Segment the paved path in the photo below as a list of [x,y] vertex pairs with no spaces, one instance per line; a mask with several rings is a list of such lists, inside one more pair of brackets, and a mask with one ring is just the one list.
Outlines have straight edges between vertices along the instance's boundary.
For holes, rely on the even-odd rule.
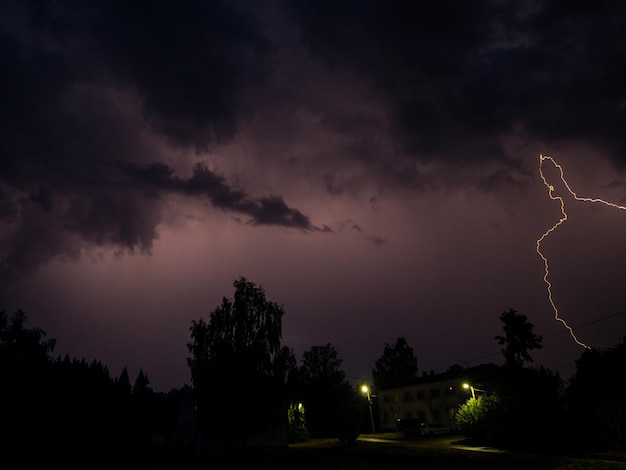
[[405,439],[397,434],[391,433],[386,434],[363,434],[357,439],[360,441],[381,443],[382,444],[392,442],[398,444],[403,444],[407,446],[424,447],[436,447],[441,448],[443,447],[452,449],[465,450],[476,452],[488,452],[494,454],[499,454],[507,452],[506,450],[498,449],[494,447],[476,446],[461,444],[462,437],[458,436],[447,436],[427,437],[412,439]]
[[[506,453],[509,451],[492,447],[480,446],[472,446],[463,444],[463,436],[442,436],[410,439],[406,439],[402,435],[395,433],[383,433],[379,434],[363,434],[358,437],[359,441],[373,442],[378,443],[391,443],[409,446],[432,448],[448,448],[475,452],[494,453]],[[626,451],[616,451],[592,453],[579,456],[577,458],[590,459],[601,461],[626,463]]]
[[504,453],[508,451],[492,447],[480,446],[474,446],[461,444],[462,437],[458,436],[446,436],[430,437],[411,439],[405,439],[397,434],[389,433],[390,434],[362,435],[357,439],[361,441],[379,443],[386,443],[391,442],[408,446],[414,446],[432,448],[450,448],[469,451],[493,453]]

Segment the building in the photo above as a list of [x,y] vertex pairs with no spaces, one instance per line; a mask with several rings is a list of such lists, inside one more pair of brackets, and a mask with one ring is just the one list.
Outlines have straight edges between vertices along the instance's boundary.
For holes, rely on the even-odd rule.
[[[447,372],[436,374],[432,371],[424,373],[412,383],[400,387],[378,390],[380,428],[381,432],[396,432],[399,419],[415,419],[432,423],[442,423],[451,428],[455,427],[456,415],[460,405],[464,404],[473,392],[477,394],[492,390],[494,385],[498,378],[501,367],[494,364],[485,364],[469,368],[464,368],[460,366],[452,366]],[[462,388],[464,383],[471,385],[473,389]]]

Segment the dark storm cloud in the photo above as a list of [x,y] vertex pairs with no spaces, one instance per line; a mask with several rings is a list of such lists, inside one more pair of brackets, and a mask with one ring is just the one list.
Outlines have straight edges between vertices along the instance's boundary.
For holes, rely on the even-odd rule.
[[4,281],[18,278],[33,271],[40,265],[55,258],[78,259],[84,246],[114,247],[118,253],[132,253],[137,249],[148,254],[157,235],[156,226],[162,220],[159,206],[152,200],[131,187],[113,184],[108,188],[102,180],[98,180],[98,186],[90,189],[85,187],[78,192],[56,188],[54,192],[47,188],[40,188],[26,197],[16,197],[10,201],[18,208],[18,216],[2,224],[3,233],[8,235],[7,246],[3,246],[3,255],[0,259],[0,277]]
[[301,27],[302,41],[312,53],[322,58],[333,67],[346,66],[369,78],[371,84],[385,96],[396,137],[403,142],[405,150],[421,158],[438,157],[454,160],[477,161],[487,160],[510,161],[501,140],[503,133],[519,129],[532,136],[555,142],[571,138],[600,146],[616,162],[626,163],[626,142],[623,131],[626,125],[626,48],[626,4],[619,2],[558,1],[554,2],[498,2],[445,1],[435,2],[391,1],[285,1]]
[[[0,280],[6,289],[8,282],[34,270],[43,263],[55,257],[60,256],[74,260],[78,255],[79,249],[61,228],[53,214],[42,209],[33,196],[18,201],[16,205],[19,209],[19,218],[12,223],[3,223],[3,232],[11,227],[11,237],[6,241],[11,245],[5,250],[6,254],[0,260]],[[4,292],[3,288],[0,293]]]
[[256,225],[277,225],[296,228],[306,231],[330,231],[325,227],[321,229],[314,226],[308,217],[298,210],[290,207],[283,201],[282,197],[274,195],[269,197],[253,198],[243,191],[231,189],[227,184],[222,176],[216,174],[201,163],[195,166],[192,177],[186,179],[182,179],[175,175],[172,169],[163,164],[158,163],[149,166],[129,168],[130,172],[145,183],[158,188],[191,196],[205,196],[210,200],[213,206],[223,210],[241,213],[250,217],[249,223]]
[[139,94],[147,118],[155,128],[177,143],[205,147],[215,140],[228,139],[234,134],[239,114],[246,111],[246,86],[263,81],[269,69],[270,46],[252,17],[221,1],[143,2],[59,2],[5,3],[0,41],[4,72],[1,77],[4,137],[10,139],[14,151],[25,133],[47,136],[54,132],[53,120],[64,106],[67,94],[76,84],[90,83],[131,88]]
[[178,2],[104,2],[95,25],[96,39],[102,46],[104,60],[120,80],[131,83],[142,92],[146,114],[156,127],[177,142],[203,147],[214,139],[228,139],[235,133],[238,115],[246,109],[246,88],[248,84],[263,81],[268,71],[268,56],[271,48],[255,18],[234,7],[231,1],[188,1]]
[[[481,180],[484,190],[510,185],[525,176],[515,157],[506,154],[504,136],[515,131],[543,141],[584,143],[597,146],[617,162],[626,162],[626,142],[622,134],[626,124],[626,4],[622,2],[487,2],[453,1],[429,2],[366,0],[269,1],[89,2],[22,2],[15,0],[0,4],[0,165],[0,240],[5,272],[43,262],[59,254],[75,257],[82,243],[149,252],[162,219],[161,205],[169,192],[208,199],[216,208],[246,216],[250,224],[287,226],[307,231],[328,230],[314,226],[308,217],[276,195],[256,198],[243,189],[234,189],[218,174],[198,166],[190,178],[176,175],[170,163],[145,165],[160,159],[144,140],[155,136],[179,149],[203,152],[236,137],[241,119],[255,113],[257,105],[271,106],[276,95],[286,97],[282,114],[292,112],[292,94],[262,95],[284,57],[277,32],[266,27],[284,28],[268,10],[281,5],[289,12],[308,52],[323,60],[334,79],[333,70],[347,70],[370,85],[377,106],[318,110],[319,126],[324,132],[349,136],[327,154],[334,158],[350,159],[375,174],[379,185],[414,189],[434,186],[416,160],[438,159],[455,163],[494,160],[508,167]],[[319,164],[325,191],[337,197],[345,196],[352,175]],[[294,47],[302,64],[310,58]],[[308,70],[320,70],[316,61]],[[385,113],[378,112],[381,97]]]
[[[0,262],[3,279],[18,276],[57,256],[76,257],[84,245],[110,246],[122,252],[150,251],[162,218],[160,187],[154,184],[151,192],[138,190],[129,172],[120,171],[120,161],[131,167],[155,159],[144,138],[155,135],[177,147],[201,152],[235,137],[239,120],[253,112],[255,90],[261,88],[272,68],[273,50],[255,17],[228,1],[182,1],[178,2],[122,1],[1,2],[0,9],[0,183]],[[177,180],[175,190],[191,195],[203,192],[217,208],[249,215],[253,224],[280,225],[315,230],[308,217],[285,203],[280,196],[253,199],[244,192],[232,191],[219,176],[200,171],[188,180]]]

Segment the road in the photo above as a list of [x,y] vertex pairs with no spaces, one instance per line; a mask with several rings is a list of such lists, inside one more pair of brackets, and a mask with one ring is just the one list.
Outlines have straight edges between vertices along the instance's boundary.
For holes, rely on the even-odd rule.
[[[396,433],[389,433],[385,434],[363,434],[359,436],[358,441],[378,443],[391,443],[415,448],[434,449],[452,449],[472,452],[476,452],[494,454],[511,454],[507,450],[483,446],[472,446],[464,443],[465,438],[461,435],[451,435],[430,437],[412,438],[406,438]],[[609,451],[594,453],[584,453],[584,455],[572,455],[572,459],[581,459],[577,462],[582,466],[592,464],[589,462],[602,463],[608,465],[601,468],[626,468],[626,452],[622,450]],[[594,466],[589,466],[585,468],[598,468]]]
[[406,439],[394,433],[382,434],[378,435],[366,434],[359,436],[358,440],[367,442],[384,443],[392,442],[396,444],[401,444],[410,447],[437,448],[451,448],[461,450],[491,453],[504,453],[507,451],[491,447],[479,446],[472,446],[461,443],[465,437],[458,435],[452,435]]

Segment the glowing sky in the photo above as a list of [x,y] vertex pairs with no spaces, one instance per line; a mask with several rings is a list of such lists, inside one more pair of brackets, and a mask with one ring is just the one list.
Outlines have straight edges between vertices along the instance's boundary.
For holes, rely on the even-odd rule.
[[[582,349],[554,317],[544,281],[544,263],[536,251],[536,240],[561,218],[559,202],[551,199],[539,173],[539,155],[548,155],[561,165],[570,188],[578,195],[626,203],[626,4],[622,2],[505,2],[317,1],[28,2],[7,0],[0,5],[0,286],[0,310],[25,310],[31,327],[41,327],[58,343],[54,353],[104,362],[116,377],[125,365],[133,378],[142,367],[155,390],[168,390],[190,382],[186,361],[191,321],[208,315],[225,297],[233,297],[233,281],[241,275],[264,288],[268,299],[284,306],[283,342],[298,354],[314,345],[334,344],[349,378],[367,377],[386,344],[403,335],[417,354],[419,371],[443,371],[451,365],[503,361],[494,336],[501,334],[500,313],[511,308],[528,317],[544,340],[544,348],[532,354],[536,362],[570,377]],[[625,212],[574,199],[561,184],[554,164],[544,175],[563,199],[569,220],[541,243],[549,262],[554,301],[581,341],[593,347],[613,347],[626,333],[626,228]]]

